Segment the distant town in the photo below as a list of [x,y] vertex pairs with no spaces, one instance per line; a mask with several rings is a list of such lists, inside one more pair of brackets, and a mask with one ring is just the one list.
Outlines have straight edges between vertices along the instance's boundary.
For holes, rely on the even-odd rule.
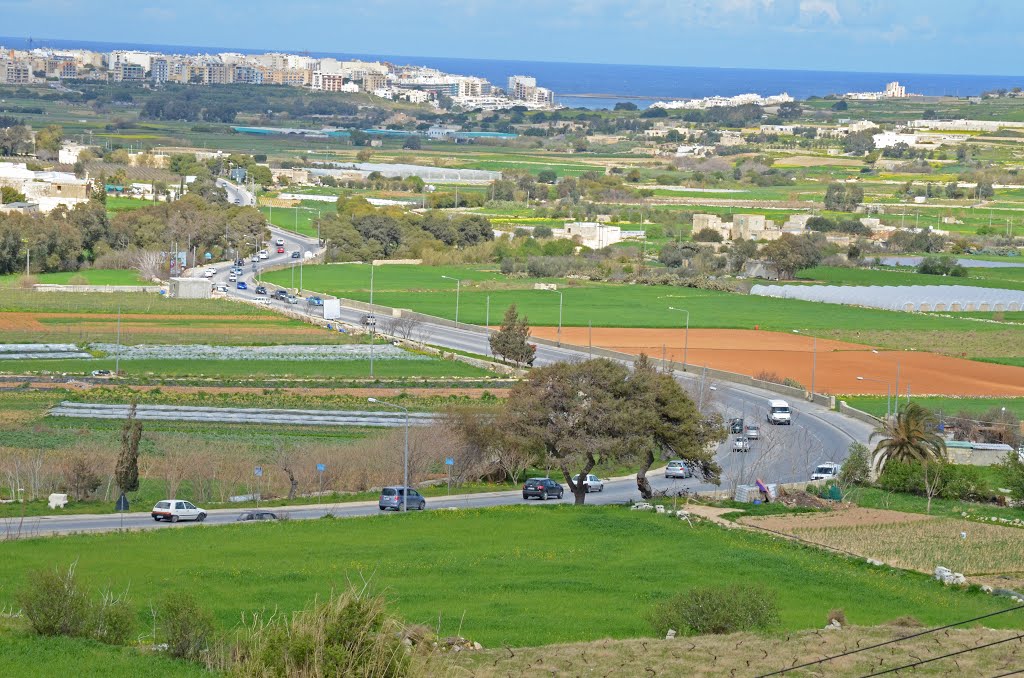
[[514,74],[503,89],[480,77],[446,73],[432,68],[375,61],[343,60],[282,53],[246,54],[227,52],[215,54],[165,54],[151,51],[121,50],[102,52],[79,49],[36,48],[29,50],[0,49],[0,84],[25,85],[48,81],[81,80],[150,83],[155,86],[171,83],[199,85],[285,85],[326,92],[366,93],[384,99],[449,108],[496,110],[519,106],[529,109],[550,109],[556,107],[554,91],[538,85],[535,77]]

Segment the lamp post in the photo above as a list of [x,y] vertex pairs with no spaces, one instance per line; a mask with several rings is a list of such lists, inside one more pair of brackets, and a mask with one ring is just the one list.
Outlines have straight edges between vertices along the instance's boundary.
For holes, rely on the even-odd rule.
[[683,369],[685,372],[687,369],[688,347],[688,335],[689,315],[689,311],[685,309],[681,309],[673,307],[669,307],[669,310],[686,313],[685,323],[684,346]]
[[374,273],[375,267],[372,259],[370,263],[371,268],[370,291],[370,311],[369,315],[370,321],[370,379],[374,378],[374,345],[375,323],[375,314],[373,308],[374,284]]
[[559,290],[550,290],[555,292],[559,295],[560,299],[559,304],[558,325],[557,334],[557,344],[560,348],[561,344],[562,318],[563,302],[563,292]]
[[[899,409],[900,389],[900,360],[897,356],[896,361],[896,372],[895,389],[894,408],[897,413]],[[872,353],[878,355],[883,355],[877,350],[872,348]]]
[[[816,336],[813,336],[812,361],[811,388],[811,392],[812,400],[815,393],[816,369]],[[800,330],[796,330],[794,329],[792,333],[801,334]]]
[[886,385],[887,389],[887,408],[886,419],[890,418],[891,414],[891,387],[890,383],[883,380],[861,376],[856,376],[857,380],[862,381],[870,381]]
[[455,322],[456,328],[458,328],[459,322],[459,308],[460,292],[461,280],[450,276],[442,275],[442,278],[451,280],[455,281],[457,285],[456,296],[456,301]]
[[368,402],[378,404],[402,410],[405,415],[405,432],[404,455],[404,474],[403,489],[402,512],[407,511],[408,481],[409,483],[409,413],[408,409],[402,406],[388,402],[379,400],[373,397],[369,397]]

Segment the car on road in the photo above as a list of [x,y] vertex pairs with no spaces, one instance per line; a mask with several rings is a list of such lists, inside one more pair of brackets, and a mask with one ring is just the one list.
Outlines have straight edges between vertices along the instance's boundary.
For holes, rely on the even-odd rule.
[[287,291],[283,289],[278,289],[272,294],[273,298],[281,300],[285,300],[289,295]]
[[252,263],[256,263],[260,260],[259,255],[258,253],[251,255],[250,262]]
[[811,475],[811,480],[826,480],[836,478],[839,474],[841,470],[841,466],[839,463],[831,462],[825,462],[817,466]]
[[279,246],[277,249],[277,253],[280,254],[281,254],[285,253],[285,249],[283,246]]
[[235,266],[240,267],[244,265],[244,259],[240,258],[239,258],[235,260]]
[[271,300],[266,297],[256,297],[251,300],[255,303],[262,305],[268,306],[271,304]]
[[299,296],[289,294],[285,297],[285,301],[290,304],[298,304],[300,300]]
[[668,462],[665,472],[665,478],[689,478],[693,476],[692,472],[683,460],[673,460]]
[[753,440],[759,440],[760,434],[760,430],[758,424],[749,424],[746,426],[746,430],[745,434],[748,439]]
[[323,306],[323,299],[317,296],[313,296],[308,298],[307,299],[307,304],[311,306]]
[[[588,474],[584,482],[584,486],[585,492],[602,492],[604,488],[604,482],[598,477],[592,474]],[[579,484],[579,476],[578,474],[572,478],[574,484]]]
[[730,420],[730,434],[742,434],[744,430],[744,420],[741,418],[734,418]]
[[223,283],[219,283],[215,285],[215,289],[217,292],[226,293],[228,290],[228,286]]
[[95,370],[91,373],[93,377],[109,378],[112,374],[110,370],[101,369],[99,370]]
[[419,492],[412,488],[404,488],[400,486],[383,487],[382,489],[378,504],[380,510],[394,510],[398,511],[402,510],[403,498],[407,492],[406,505],[406,510],[424,510],[426,506],[425,498]]
[[207,515],[206,511],[198,507],[187,501],[175,499],[160,500],[156,503],[151,512],[151,517],[158,522],[165,520],[173,523],[182,520],[192,520],[200,523],[206,519]]
[[247,285],[248,284],[243,281],[238,281],[236,287],[239,290],[246,290],[248,289]]
[[268,259],[269,255],[269,253],[265,250],[259,252],[258,259],[263,260]]
[[769,401],[769,410],[767,414],[767,421],[772,424],[777,425],[791,425],[791,411],[787,401],[777,399],[773,399]]
[[204,277],[208,278],[213,277],[216,273],[216,269],[212,267],[208,267],[204,272]]
[[279,519],[278,515],[270,511],[255,510],[251,511],[246,511],[242,513],[237,517],[236,522],[265,521],[273,521]]
[[234,273],[230,273],[228,277],[228,282],[233,283],[237,282],[237,275]]
[[750,447],[749,440],[744,436],[736,436],[733,441],[733,450],[742,452],[749,451]]
[[530,478],[523,485],[522,495],[524,500],[532,497],[536,497],[542,500],[546,500],[550,497],[561,499],[564,493],[564,488],[557,482],[549,478]]
[[267,290],[265,286],[260,285],[255,288],[254,292],[258,295],[265,295],[267,294]]
[[276,239],[275,244],[278,246],[282,246],[286,243],[285,242],[283,238],[280,238]]
[[291,258],[296,259],[301,258],[301,251],[297,250],[296,250],[291,253]]

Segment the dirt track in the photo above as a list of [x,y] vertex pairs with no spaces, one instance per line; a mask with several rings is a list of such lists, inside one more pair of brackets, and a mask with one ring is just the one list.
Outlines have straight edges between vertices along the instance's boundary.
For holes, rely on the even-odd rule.
[[[886,384],[855,378],[862,376],[890,383],[895,393],[896,363],[900,362],[900,390],[905,397],[908,386],[914,395],[988,396],[1024,396],[1024,368],[977,362],[928,353],[907,351],[886,351],[872,354],[870,346],[821,339],[817,342],[815,389],[820,393],[886,395]],[[754,376],[762,371],[773,372],[783,378],[790,377],[810,388],[814,356],[812,339],[804,336],[767,331],[691,329],[689,333],[687,363]],[[683,361],[685,331],[673,329],[593,328],[592,345],[636,355],[643,352],[652,357]],[[570,327],[561,329],[563,343],[588,346],[588,328]],[[538,337],[554,340],[558,331],[552,327],[534,327],[531,332]]]

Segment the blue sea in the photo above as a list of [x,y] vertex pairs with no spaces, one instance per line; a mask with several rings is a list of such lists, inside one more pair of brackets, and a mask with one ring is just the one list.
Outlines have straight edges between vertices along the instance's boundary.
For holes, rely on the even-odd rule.
[[[538,84],[554,91],[560,104],[570,107],[609,108],[619,101],[631,101],[643,109],[655,100],[698,98],[716,95],[727,96],[750,92],[767,95],[786,92],[798,99],[852,91],[880,91],[888,81],[897,80],[907,87],[907,92],[931,96],[953,95],[958,96],[976,95],[988,90],[1024,86],[1024,76],[862,72],[723,68],[494,60],[400,55],[309,52],[312,56],[387,61],[394,63],[428,66],[452,73],[485,77],[497,86],[504,86],[511,74],[536,76]],[[32,47],[81,48],[104,52],[119,49],[132,49],[184,54],[194,54],[223,52],[258,53],[269,51],[306,53],[299,50],[278,50],[199,46],[152,45],[57,39],[33,39]],[[25,49],[29,46],[27,38],[0,37],[0,47]],[[604,96],[574,96],[583,94]]]

